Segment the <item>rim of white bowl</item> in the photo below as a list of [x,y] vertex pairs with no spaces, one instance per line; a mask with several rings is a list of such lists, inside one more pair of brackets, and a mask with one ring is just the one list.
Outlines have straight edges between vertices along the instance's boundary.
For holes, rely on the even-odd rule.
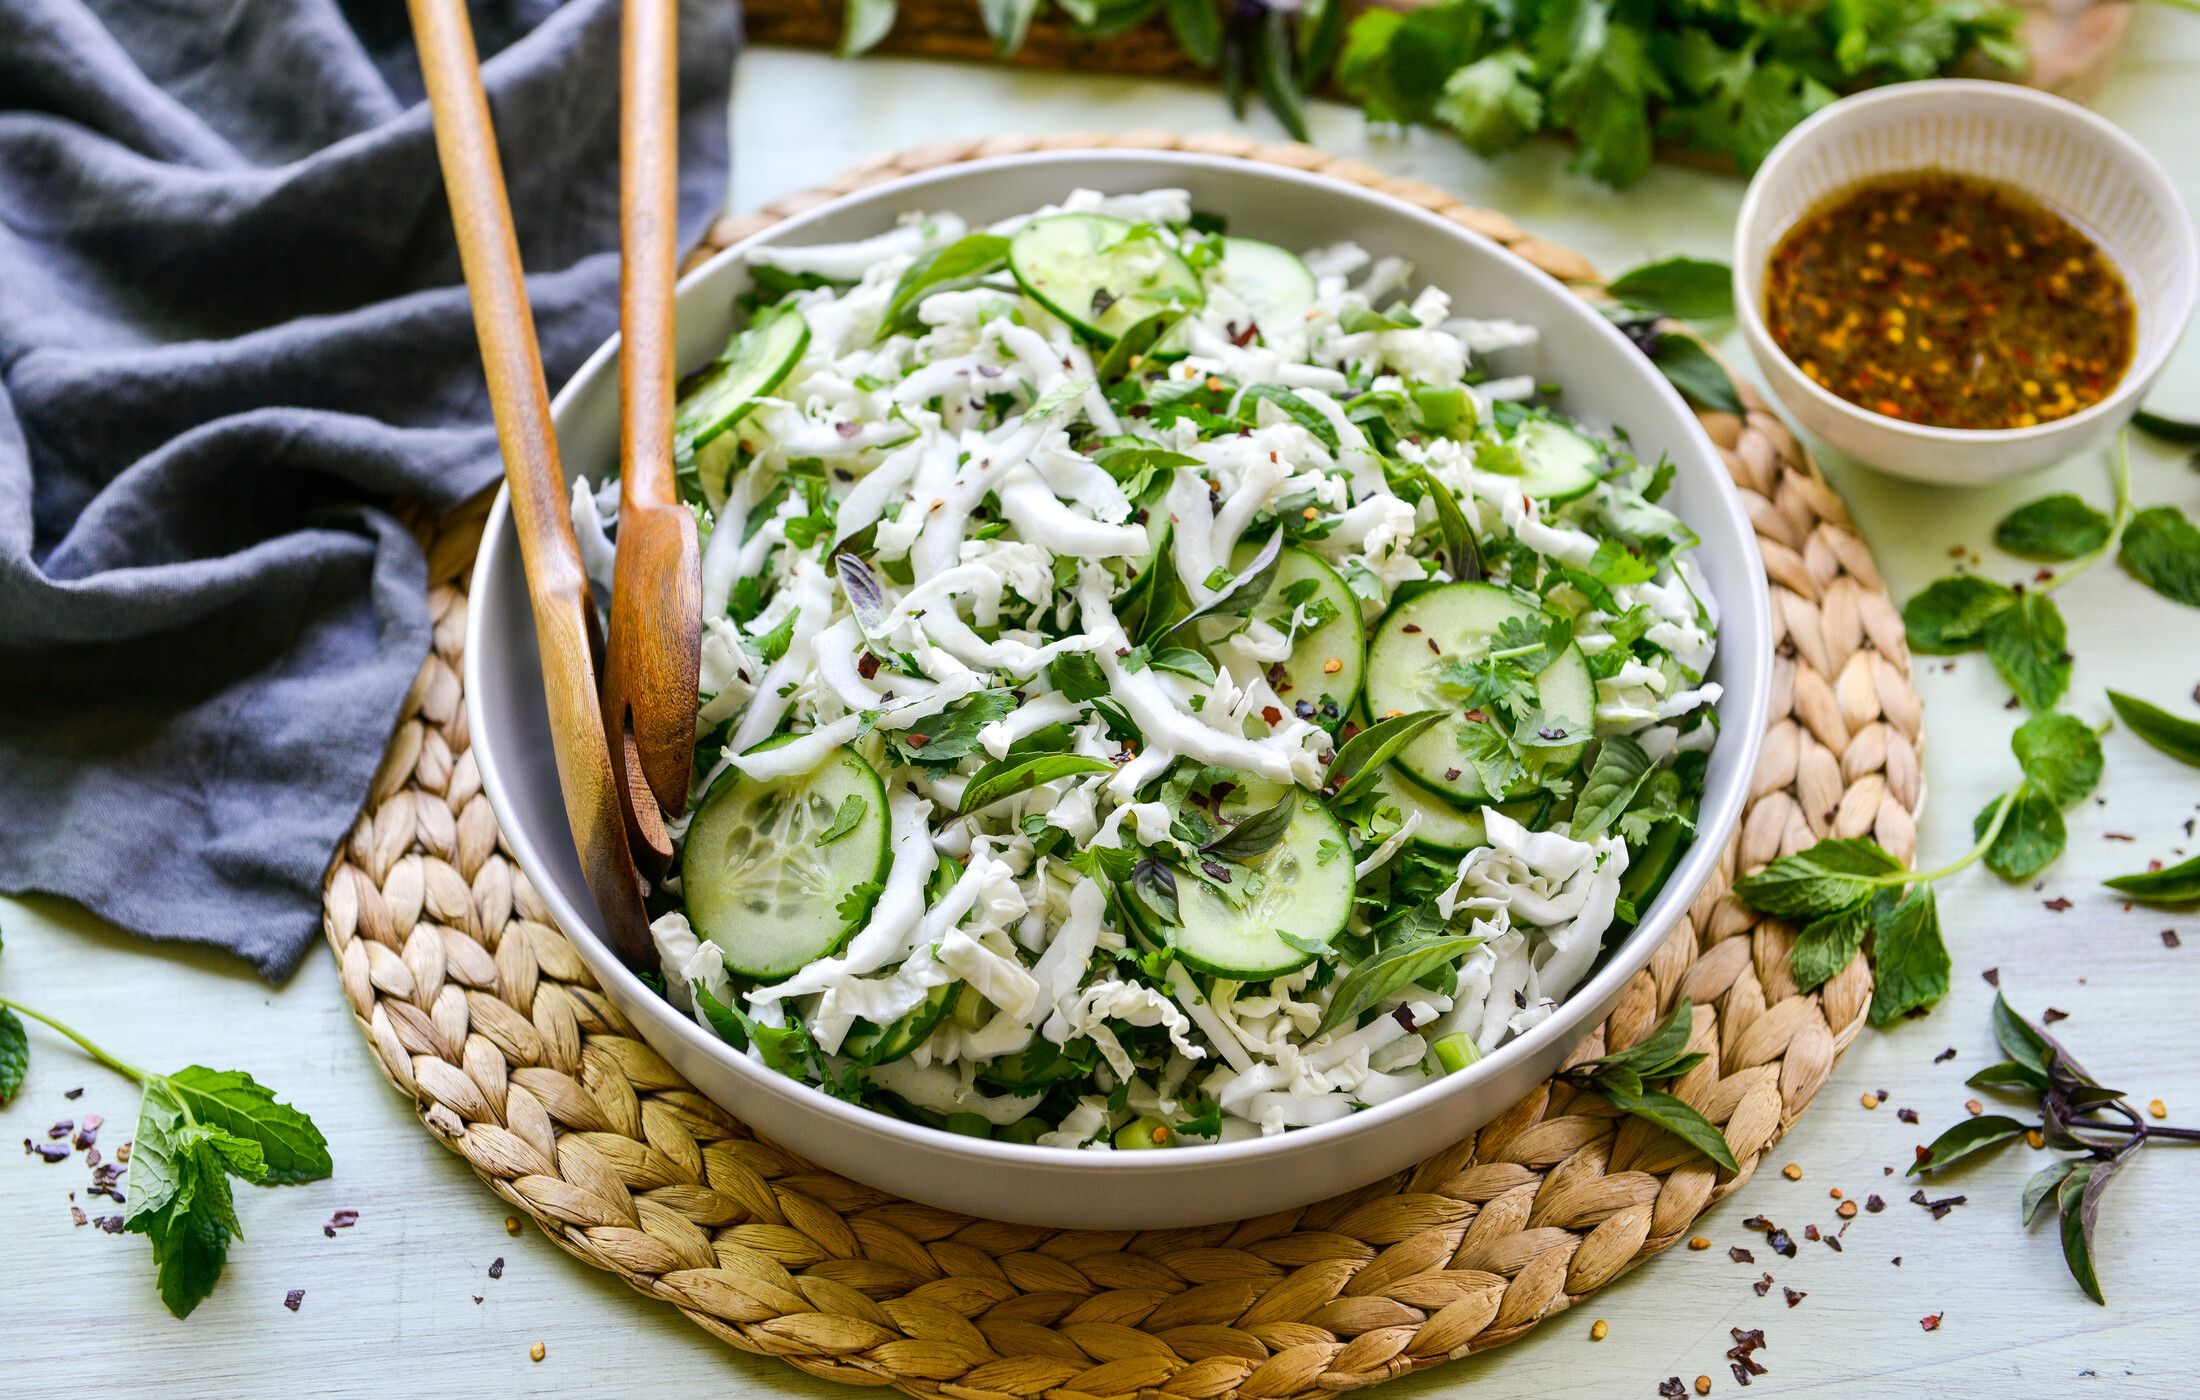
[[[1976,79],[1936,79],[1894,85],[1848,96],[1812,114],[1779,141],[1751,178],[1735,224],[1733,277],[1737,315],[1753,352],[1775,358],[1813,401],[1858,424],[1924,441],[1981,446],[2007,445],[2080,431],[2129,409],[2154,381],[2180,343],[2200,293],[2200,237],[2173,180],[2154,157],[2130,135],[2096,112],[2047,92],[2008,82]],[[2137,354],[2111,394],[2076,414],[2027,427],[2000,429],[1965,429],[1918,423],[1878,413],[1842,398],[1805,375],[1771,335],[1759,305],[1763,268],[1745,256],[1752,233],[1765,218],[1765,192],[1804,144],[1876,107],[1927,100],[1953,91],[2032,110],[2119,150],[2135,162],[2140,180],[2161,204],[2183,215],[2169,221],[2175,230],[2184,271],[2182,304],[2168,309],[2174,328],[2141,358]],[[2020,181],[1998,181],[2018,188],[2052,208],[2054,203]],[[1773,235],[1773,244],[1793,226],[1792,221]],[[2119,265],[2118,272],[2130,283],[2130,273]]]
[[[1699,832],[1645,916],[1550,1016],[1456,1074],[1333,1121],[1241,1141],[1159,1152],[1089,1151],[1021,1144],[954,1134],[837,1099],[812,1085],[772,1071],[714,1036],[642,982],[610,949],[590,921],[594,910],[572,907],[548,880],[536,886],[572,942],[595,945],[581,951],[597,978],[616,984],[619,996],[656,1004],[679,1038],[770,1092],[800,1094],[805,1106],[859,1131],[914,1141],[1008,1164],[1165,1175],[1194,1166],[1243,1165],[1302,1152],[1471,1092],[1510,1060],[1525,1058],[1559,1035],[1587,1035],[1564,1010],[1617,994],[1686,913],[1738,826],[1748,803],[1770,701],[1771,620],[1768,585],[1759,569],[1748,573],[1745,597],[1718,599],[1729,618],[1747,609],[1765,640],[1766,672],[1744,690],[1730,677],[1719,715],[1723,741],[1739,746],[1734,779],[1722,803],[1699,813]],[[1361,198],[1487,250],[1513,273],[1548,280],[1546,274],[1495,240],[1377,189],[1340,186],[1310,173],[1197,152],[1129,148],[1030,152],[976,159],[923,171],[837,196],[729,245],[680,279],[680,294],[756,244],[800,231],[852,202],[950,181],[962,173],[1024,165],[1159,162],[1196,170],[1246,171],[1322,198]],[[1753,551],[1756,532],[1723,469],[1723,460],[1692,408],[1644,359],[1641,363],[1653,393],[1669,402],[1713,469],[1716,506]],[[618,354],[621,341],[616,331],[552,397],[553,418]],[[463,673],[469,714],[479,692],[479,634],[487,610],[469,607]],[[482,548],[469,579],[469,594],[509,516],[509,487],[501,485],[484,524]],[[477,766],[494,810],[509,807],[495,758],[476,742]],[[504,826],[499,824],[523,871],[543,864],[529,832]],[[1577,300],[1584,324],[1632,356],[1634,348],[1608,320]],[[1641,956],[1621,955],[1639,943]]]

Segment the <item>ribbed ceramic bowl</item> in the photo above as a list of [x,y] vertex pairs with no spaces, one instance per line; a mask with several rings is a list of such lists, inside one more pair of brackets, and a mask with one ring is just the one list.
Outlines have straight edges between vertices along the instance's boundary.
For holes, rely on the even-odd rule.
[[[1780,401],[1810,430],[1843,452],[1891,473],[1944,484],[1982,484],[2033,471],[2097,446],[2130,419],[2185,332],[2200,285],[2200,261],[2192,221],[2168,175],[2139,145],[2108,121],[2060,98],[2009,83],[1941,79],[1880,89],[1835,102],[1796,127],[1770,154],[1749,185],[1737,226],[1733,265],[1738,318],[1754,358]],[[2137,340],[2132,368],[2107,398],[2075,415],[2023,429],[1972,430],[1925,426],[1881,415],[1839,398],[1805,376],[1774,342],[1763,318],[1763,274],[1772,251],[1792,225],[1831,196],[1871,177],[1928,169],[1981,177],[2019,188],[2063,215],[2093,238],[2127,279],[2137,310]]]
[[[1742,811],[1765,720],[1771,656],[1767,596],[1753,534],[1714,448],[1680,398],[1604,319],[1510,252],[1437,216],[1386,197],[1287,170],[1189,154],[1077,152],[976,161],[865,190],[813,209],[712,260],[681,284],[678,346],[684,364],[701,363],[723,346],[748,277],[742,251],[753,245],[822,243],[875,235],[907,209],[956,210],[976,224],[1026,211],[1084,187],[1110,192],[1186,187],[1196,208],[1227,216],[1232,229],[1300,248],[1345,239],[1411,259],[1423,278],[1451,289],[1462,312],[1527,321],[1543,330],[1538,377],[1563,379],[1568,411],[1625,427],[1642,455],[1670,457],[1678,470],[1671,502],[1704,539],[1698,557],[1723,615],[1715,678],[1726,687],[1697,840],[1640,924],[1552,1017],[1470,1068],[1411,1095],[1331,1124],[1237,1144],[1147,1152],[1079,1152],[1000,1143],[939,1132],[849,1105],[766,1069],[699,1028],[619,963],[603,938],[562,814],[516,537],[502,496],[489,517],[471,588],[465,681],[474,755],[504,834],[521,865],[612,999],[657,1050],[696,1085],[758,1131],[847,1176],[908,1198],[998,1220],[1098,1228],[1175,1227],[1265,1214],[1358,1187],[1452,1144],[1533,1089],[1606,1014],[1710,874]],[[617,342],[595,354],[553,404],[567,471],[599,477],[617,462]]]

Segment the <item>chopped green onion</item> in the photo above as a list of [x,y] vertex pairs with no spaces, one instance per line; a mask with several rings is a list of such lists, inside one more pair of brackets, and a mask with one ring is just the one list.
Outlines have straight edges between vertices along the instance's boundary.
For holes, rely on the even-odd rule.
[[965,983],[959,991],[953,1004],[951,1013],[956,1024],[967,1030],[979,1030],[990,1017],[988,1003],[982,995]]
[[1446,1074],[1459,1072],[1478,1060],[1481,1053],[1475,1042],[1463,1031],[1450,1033],[1438,1038],[1432,1047],[1441,1066]]
[[1152,1116],[1142,1116],[1118,1129],[1114,1137],[1114,1147],[1123,1150],[1141,1150],[1168,1147],[1173,1133],[1168,1124]]

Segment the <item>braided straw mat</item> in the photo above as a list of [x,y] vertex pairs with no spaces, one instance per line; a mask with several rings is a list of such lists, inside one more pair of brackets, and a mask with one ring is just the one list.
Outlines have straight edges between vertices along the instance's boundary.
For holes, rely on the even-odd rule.
[[[325,929],[357,1020],[389,1077],[440,1139],[567,1251],[666,1302],[729,1343],[824,1377],[932,1397],[1306,1397],[1369,1384],[1514,1339],[1680,1239],[1706,1207],[1744,1185],[1862,1027],[1872,982],[1863,958],[1808,995],[1789,976],[1792,930],[1748,911],[1726,889],[1732,875],[1829,834],[1869,834],[1907,860],[1920,796],[1919,712],[1900,620],[1841,502],[1779,420],[1745,387],[1746,415],[1703,415],[1755,525],[1773,592],[1773,718],[1746,818],[1718,873],[1576,1060],[1636,1042],[1680,996],[1696,1002],[1692,1047],[1710,1053],[1674,1090],[1724,1128],[1741,1170],[1725,1175],[1663,1133],[1553,1081],[1418,1168],[1299,1211],[1205,1228],[1135,1233],[1057,1231],[977,1220],[894,1198],[816,1168],[785,1147],[758,1140],[660,1060],[597,988],[501,840],[470,751],[460,682],[467,581],[487,502],[423,525],[434,641],[361,817],[326,878]],[[1563,281],[1593,286],[1597,274],[1582,258],[1443,193],[1296,145],[1260,145],[1234,136],[1084,135],[927,145],[847,172],[829,186],[718,224],[707,242],[717,247],[835,195],[917,170],[1007,151],[1099,146],[1185,148],[1304,169],[1389,192],[1496,239]]]

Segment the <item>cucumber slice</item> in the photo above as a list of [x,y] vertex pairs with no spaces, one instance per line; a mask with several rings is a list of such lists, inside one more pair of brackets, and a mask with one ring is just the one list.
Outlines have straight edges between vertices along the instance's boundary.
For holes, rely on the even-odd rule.
[[[1290,657],[1269,673],[1278,696],[1288,707],[1305,700],[1315,708],[1315,721],[1334,720],[1349,711],[1358,696],[1365,673],[1366,633],[1359,601],[1325,560],[1304,548],[1286,546],[1278,555],[1278,571],[1256,615],[1280,630],[1287,630],[1296,607],[1325,608],[1332,616],[1296,637]],[[1241,544],[1232,556],[1231,570],[1241,573],[1257,556],[1260,545]],[[1303,604],[1292,601],[1304,595]]]
[[[1375,785],[1384,800],[1399,808],[1403,817],[1420,816],[1421,820],[1408,842],[1436,853],[1459,855],[1488,843],[1482,807],[1465,808],[1456,806],[1439,794],[1417,782],[1393,764],[1386,766]],[[1532,830],[1540,828],[1552,804],[1548,793],[1539,793],[1496,805],[1496,809]]]
[[1522,422],[1512,439],[1526,469],[1520,485],[1526,495],[1550,502],[1562,502],[1584,495],[1602,479],[1603,451],[1600,445],[1577,429],[1551,419],[1535,418]]
[[905,1057],[930,1037],[947,1015],[964,983],[955,981],[931,989],[917,1006],[882,1029],[859,1020],[843,1040],[842,1053],[868,1066],[880,1065]]
[[[687,913],[697,935],[719,947],[731,972],[769,982],[784,977],[836,949],[868,914],[868,900],[852,919],[842,913],[845,898],[859,885],[884,882],[888,865],[889,827],[885,788],[876,771],[852,748],[843,746],[808,774],[765,782],[730,769],[711,787],[688,830],[681,866]],[[851,798],[860,800],[864,811],[853,827],[824,846],[817,844]],[[759,750],[786,742],[784,737],[758,745]]]
[[1318,298],[1316,278],[1298,256],[1274,244],[1248,238],[1224,237],[1215,276],[1254,310],[1257,323],[1265,330],[1278,331],[1299,324]]
[[[1446,661],[1473,658],[1487,651],[1500,626],[1509,618],[1534,618],[1539,611],[1498,586],[1470,581],[1429,588],[1390,608],[1369,647],[1367,710],[1377,717],[1452,706],[1438,684]],[[1462,761],[1461,739],[1469,720],[1460,712],[1407,745],[1395,761],[1414,779],[1450,802],[1470,806],[1490,799],[1473,767]],[[1582,744],[1539,751],[1534,762],[1543,771],[1560,768],[1579,760],[1594,721],[1595,691],[1590,671],[1577,646],[1569,645],[1537,678],[1538,697],[1545,712],[1585,738]]]
[[1025,292],[1078,330],[1106,344],[1160,310],[1201,306],[1205,296],[1198,275],[1179,254],[1153,237],[1129,237],[1136,227],[1127,221],[1099,214],[1069,213],[1029,221],[1012,237],[1009,254],[1010,269]]
[[1630,864],[1620,879],[1619,896],[1635,910],[1637,923],[1670,876],[1686,846],[1681,822],[1664,820],[1653,827],[1649,836],[1640,848],[1629,848]]
[[807,346],[811,334],[803,317],[792,305],[782,303],[760,311],[747,328],[733,335],[719,357],[683,382],[674,420],[675,451],[697,451],[732,427],[787,376]]
[[1178,957],[1188,967],[1237,981],[1260,980],[1293,971],[1314,959],[1311,949],[1342,933],[1353,905],[1355,864],[1346,832],[1319,797],[1303,790],[1252,781],[1232,794],[1224,813],[1240,818],[1266,809],[1288,790],[1297,803],[1283,840],[1250,865],[1226,864],[1241,902],[1232,903],[1195,875],[1177,875],[1179,922],[1174,941]]

